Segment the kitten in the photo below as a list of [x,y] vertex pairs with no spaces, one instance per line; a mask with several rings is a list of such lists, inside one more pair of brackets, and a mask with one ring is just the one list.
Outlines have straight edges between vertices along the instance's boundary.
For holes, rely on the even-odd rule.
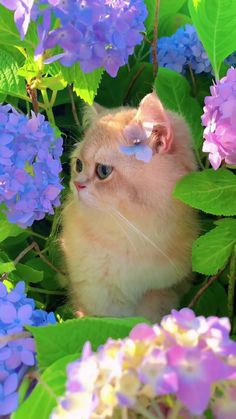
[[[62,242],[69,274],[71,295],[76,309],[81,310],[87,315],[120,317],[127,316],[144,316],[152,321],[157,321],[172,308],[177,306],[182,292],[187,289],[191,270],[191,244],[198,234],[198,224],[196,214],[193,210],[172,197],[172,192],[177,180],[189,172],[196,169],[196,165],[191,147],[191,137],[188,127],[181,116],[164,109],[155,93],[151,93],[144,97],[138,109],[130,108],[121,108],[102,111],[93,118],[83,140],[77,147],[72,156],[71,194],[68,199],[63,214],[63,225]],[[152,159],[147,163],[121,152],[120,147],[134,143],[124,135],[128,127],[137,126],[145,132],[149,130],[147,142],[152,150]]]

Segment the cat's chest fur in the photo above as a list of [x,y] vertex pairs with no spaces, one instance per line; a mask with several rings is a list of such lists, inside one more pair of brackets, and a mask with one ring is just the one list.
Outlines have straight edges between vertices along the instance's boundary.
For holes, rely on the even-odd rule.
[[[171,286],[187,275],[190,265],[186,263],[185,256],[175,255],[169,247],[168,231],[160,233],[150,239],[136,232],[128,232],[117,227],[116,222],[112,224],[110,218],[107,222],[99,223],[99,219],[86,219],[85,214],[79,214],[78,206],[74,205],[70,210],[70,217],[68,217],[63,236],[63,243],[73,286],[74,299],[87,300],[83,296],[88,289],[91,296],[94,291],[95,297],[93,303],[93,313],[100,315],[106,315],[108,310],[103,301],[104,313],[100,307],[102,299],[100,292],[108,301],[115,311],[111,310],[110,315],[133,315],[131,307],[135,307],[147,290],[154,289],[163,289]],[[122,307],[121,312],[114,307],[115,301],[120,302]],[[87,312],[91,312],[85,302],[84,306]],[[74,210],[77,216],[72,217]],[[112,232],[110,230],[113,224]]]

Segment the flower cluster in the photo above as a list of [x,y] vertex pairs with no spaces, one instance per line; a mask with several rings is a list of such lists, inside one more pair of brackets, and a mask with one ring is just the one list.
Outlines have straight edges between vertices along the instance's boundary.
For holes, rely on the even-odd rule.
[[6,204],[8,220],[23,227],[32,225],[33,221],[42,219],[46,213],[53,214],[53,206],[57,206],[60,204],[59,195],[62,188],[60,181],[59,174],[62,169],[59,156],[62,154],[62,138],[56,138],[53,130],[49,123],[45,119],[43,115],[38,114],[37,117],[32,111],[32,118],[30,119],[26,116],[19,113],[9,105],[4,106],[0,106],[0,135],[1,139],[0,148],[0,203]]
[[147,11],[143,0],[107,0],[103,1],[91,0],[82,1],[78,0],[64,2],[60,1],[48,3],[55,3],[52,7],[54,15],[60,19],[60,27],[53,30],[46,36],[42,46],[43,50],[52,48],[58,45],[62,48],[64,52],[45,61],[46,62],[51,62],[59,58],[62,64],[66,66],[70,66],[79,60],[81,68],[84,72],[90,72],[95,69],[103,66],[111,76],[115,77],[119,68],[128,61],[128,56],[133,53],[134,47],[143,40],[140,32],[145,29],[143,23],[147,15]]
[[235,405],[234,396],[236,392],[236,343],[230,340],[229,336],[230,324],[228,319],[224,318],[196,316],[192,310],[185,308],[179,311],[173,310],[171,315],[165,316],[160,325],[150,326],[146,324],[140,324],[134,327],[129,336],[122,340],[115,340],[109,339],[106,344],[98,349],[97,353],[92,352],[89,343],[85,344],[81,359],[68,365],[67,373],[68,377],[65,396],[60,399],[58,405],[51,414],[51,419],[68,418],[74,417],[86,419],[93,418],[121,418],[125,417],[134,418],[141,414],[144,417],[182,417],[189,418],[203,413],[207,407],[217,413],[215,417],[222,419],[229,418],[224,412],[235,413]]
[[42,326],[47,324],[56,322],[54,314],[49,312],[49,314],[42,310],[35,309],[35,305],[34,300],[26,297],[25,290],[25,285],[23,281],[17,284],[14,289],[8,292],[6,286],[0,282],[0,416],[8,415],[16,409],[18,404],[18,388],[27,370],[35,364],[35,354],[34,339],[30,337],[22,337],[15,340],[9,340],[11,334],[17,334],[22,332],[24,325]]
[[231,165],[236,165],[236,124],[235,120],[236,116],[236,69],[231,68],[227,71],[227,75],[210,87],[211,96],[206,96],[205,101],[204,113],[202,116],[202,124],[206,127],[204,131],[204,136],[205,140],[203,146],[203,151],[209,153],[209,159],[214,169],[218,169],[222,161],[222,160]]
[[[59,59],[64,66],[70,66],[76,62],[80,62],[81,69],[85,72],[90,72],[95,69],[103,66],[111,76],[115,77],[119,68],[123,65],[128,62],[128,56],[133,53],[135,45],[141,42],[142,38],[140,32],[145,30],[144,21],[147,16],[147,10],[143,0],[70,0],[66,1],[58,0],[41,0],[33,5],[33,0],[24,1],[18,0],[0,0],[3,5],[11,10],[15,10],[15,22],[23,38],[27,30],[30,19],[38,20],[38,30],[39,44],[36,50],[36,57],[43,54],[45,50],[58,46],[62,48],[63,52],[52,57],[44,62],[49,63]],[[51,13],[60,20],[60,26],[50,31],[51,23]]]
[[194,26],[188,24],[184,27],[180,27],[171,37],[161,37],[158,41],[158,62],[160,67],[166,67],[183,74],[185,73],[187,67],[190,67],[196,73],[200,73],[204,72],[207,73],[211,72],[211,67],[210,62],[202,44],[198,37],[197,33]]

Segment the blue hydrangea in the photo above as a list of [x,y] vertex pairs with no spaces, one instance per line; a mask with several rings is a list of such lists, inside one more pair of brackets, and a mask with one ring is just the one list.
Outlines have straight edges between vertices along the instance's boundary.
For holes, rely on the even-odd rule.
[[187,24],[183,27],[179,28],[172,36],[160,38],[158,42],[158,62],[160,67],[167,67],[180,73],[185,74],[187,68],[189,65],[195,73],[200,73],[204,72],[207,73],[211,72],[211,67],[210,62],[202,44],[199,39],[195,29],[192,25]]
[[53,206],[57,206],[60,204],[59,195],[62,189],[59,175],[62,169],[60,161],[60,157],[62,153],[62,138],[56,138],[53,130],[49,123],[45,119],[43,115],[38,114],[37,116],[32,112],[31,119],[24,115],[19,113],[9,105],[4,106],[0,106],[0,136],[1,140],[0,147],[0,203],[5,204],[7,211],[7,216],[9,221],[23,227],[31,226],[34,221],[42,219],[47,213],[54,214]]
[[[212,73],[213,71],[206,52],[201,42],[193,25],[186,24],[185,27],[181,27],[172,35],[168,37],[161,37],[158,41],[157,47],[158,57],[158,63],[160,67],[167,67],[184,75],[187,68],[191,67],[192,71],[197,74],[204,73]],[[236,53],[232,53],[225,61],[229,66],[235,65],[236,61]]]
[[18,404],[18,389],[23,377],[30,367],[36,365],[35,354],[35,348],[34,339],[30,337],[25,337],[7,342],[1,339],[13,333],[21,333],[24,329],[24,325],[42,326],[57,323],[53,313],[47,313],[43,310],[35,309],[35,303],[33,299],[27,297],[25,293],[25,284],[22,280],[12,290],[8,292],[6,286],[0,282],[0,416],[9,414],[17,408]]

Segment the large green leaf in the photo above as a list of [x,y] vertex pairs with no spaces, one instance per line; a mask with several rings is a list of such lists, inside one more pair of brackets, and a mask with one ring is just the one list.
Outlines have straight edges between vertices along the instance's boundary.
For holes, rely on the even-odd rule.
[[132,327],[136,324],[145,320],[138,318],[117,319],[111,318],[84,318],[80,319],[69,320],[63,323],[55,325],[51,325],[46,327],[28,327],[35,338],[39,365],[40,368],[46,368],[58,359],[70,354],[81,352],[83,346],[86,341],[90,341],[94,350],[108,339],[108,337],[117,338],[122,338],[128,335]]
[[192,253],[192,261],[193,271],[208,275],[213,275],[217,273],[221,268],[225,266],[232,252],[233,247],[236,243],[236,219],[225,219],[217,222],[216,227],[204,235],[199,237],[193,244]]
[[49,367],[40,377],[40,381],[35,388],[28,398],[17,410],[11,417],[13,419],[34,419],[38,418],[43,419],[48,419],[53,409],[57,404],[57,397],[62,396],[65,390],[66,374],[66,367],[68,363],[73,361],[79,358],[80,354],[76,354],[70,355],[58,360]]
[[11,236],[15,237],[23,232],[23,229],[22,229],[16,225],[9,222],[7,219],[6,215],[2,212],[0,207],[0,242]]
[[[160,2],[160,6],[158,14],[159,19],[163,16],[167,14],[171,14],[173,15],[177,13],[181,8],[185,2],[187,0],[161,0]],[[155,12],[157,4],[157,0],[145,0],[146,5],[148,10],[148,16],[145,22],[146,29],[148,33],[149,33],[153,31],[155,15]]]
[[157,76],[155,80],[155,88],[158,95],[160,99],[164,105],[167,109],[171,110],[183,115],[190,127],[194,140],[194,149],[199,150],[202,144],[203,132],[201,124],[200,119],[202,112],[201,108],[197,100],[190,96],[190,86],[187,81],[183,76],[176,72],[166,68],[159,68]]
[[13,55],[6,51],[0,49],[0,93],[7,95],[15,96],[27,100],[28,98],[25,86],[25,83],[23,79],[17,75],[18,70],[19,66],[17,61]]
[[200,39],[208,55],[214,70],[216,78],[219,79],[219,72],[221,64],[226,57],[236,50],[236,0],[189,0],[189,8],[192,19]]
[[201,210],[207,213],[218,215],[231,216],[236,215],[236,176],[228,170],[222,169],[215,171],[212,168],[201,172],[191,173],[180,180],[177,184],[174,191],[174,197],[177,198],[193,207]]

